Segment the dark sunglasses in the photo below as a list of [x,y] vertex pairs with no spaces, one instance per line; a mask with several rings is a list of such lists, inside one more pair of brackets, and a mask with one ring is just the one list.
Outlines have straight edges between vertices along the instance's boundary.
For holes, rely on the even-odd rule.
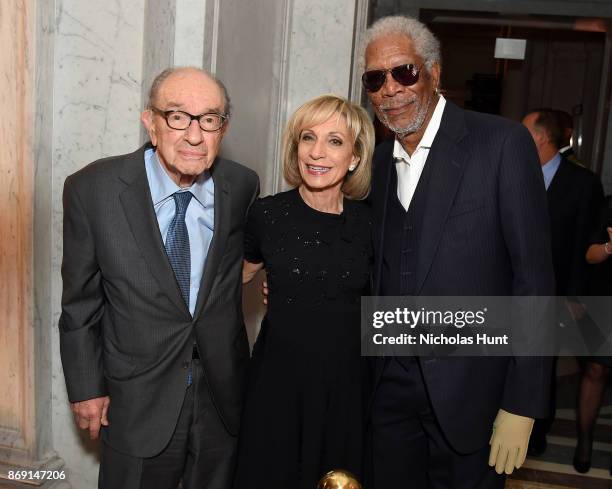
[[417,83],[419,79],[420,68],[413,64],[405,64],[384,70],[373,70],[364,72],[362,76],[362,83],[365,89],[371,92],[376,92],[383,86],[386,80],[387,73],[390,72],[392,76],[396,81],[404,86],[411,86]]

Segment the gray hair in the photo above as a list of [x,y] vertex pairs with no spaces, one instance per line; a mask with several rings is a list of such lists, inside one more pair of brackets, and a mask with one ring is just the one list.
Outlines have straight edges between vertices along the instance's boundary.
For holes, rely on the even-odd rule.
[[157,75],[153,81],[149,90],[146,108],[151,108],[154,106],[160,90],[161,86],[166,79],[173,74],[179,71],[187,69],[192,69],[204,74],[214,81],[221,91],[224,101],[224,114],[229,118],[231,115],[232,106],[230,97],[226,87],[219,79],[207,71],[197,67],[191,66],[183,66],[179,67],[175,67],[167,68]]
[[417,53],[424,61],[428,71],[437,63],[441,68],[440,43],[431,31],[421,22],[413,18],[405,16],[389,16],[380,18],[376,21],[366,30],[360,51],[360,68],[365,70],[365,53],[368,46],[374,41],[391,34],[401,34],[407,36],[414,44],[415,49]]

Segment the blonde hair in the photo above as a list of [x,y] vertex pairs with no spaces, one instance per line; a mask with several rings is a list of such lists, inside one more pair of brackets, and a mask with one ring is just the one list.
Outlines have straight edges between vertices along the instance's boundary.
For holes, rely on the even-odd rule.
[[374,147],[374,128],[367,112],[361,107],[341,97],[334,95],[322,95],[305,103],[296,110],[287,124],[283,139],[283,169],[284,177],[288,184],[297,187],[302,184],[302,178],[299,170],[298,157],[298,146],[301,134],[303,130],[325,122],[335,115],[343,116],[353,140],[353,154],[360,159],[354,171],[347,173],[341,189],[345,197],[354,200],[364,199],[369,193],[371,178],[371,164]]
[[326,474],[317,484],[317,489],[362,489],[361,485],[357,480],[354,475],[347,471],[343,470],[332,470]]

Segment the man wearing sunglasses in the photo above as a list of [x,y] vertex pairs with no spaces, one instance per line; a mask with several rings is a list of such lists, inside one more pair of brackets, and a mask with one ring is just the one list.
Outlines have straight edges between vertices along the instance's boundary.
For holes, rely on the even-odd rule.
[[72,410],[79,428],[88,430],[91,438],[103,437],[99,484],[100,489],[176,489],[181,480],[183,489],[227,489],[230,485],[249,349],[241,309],[241,280],[243,245],[243,225],[249,207],[258,194],[258,176],[247,168],[218,156],[220,143],[227,129],[231,103],[222,83],[196,67],[164,70],[153,82],[147,106],[141,116],[151,142],[131,154],[98,160],[67,178],[64,189],[64,239],[62,312],[59,323],[62,361]]
[[[439,94],[441,65],[439,42],[425,26],[412,18],[388,17],[376,21],[365,34],[362,82],[379,120],[395,134],[395,139],[381,144],[375,152],[373,184],[370,199],[373,205],[375,256],[374,280],[375,294],[389,296],[548,296],[554,293],[545,192],[536,150],[528,132],[520,124],[494,116],[464,111]],[[523,464],[533,420],[547,412],[551,362],[541,358],[519,357],[433,357],[421,358],[396,356],[377,359],[373,362],[373,392],[371,400],[371,488],[503,488],[504,476]]]

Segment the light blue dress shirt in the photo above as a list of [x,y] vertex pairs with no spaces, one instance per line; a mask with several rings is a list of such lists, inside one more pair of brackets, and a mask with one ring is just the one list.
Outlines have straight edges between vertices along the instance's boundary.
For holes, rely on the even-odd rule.
[[554,157],[542,166],[542,170],[546,189],[547,191],[557,171],[561,162],[561,156],[558,152]]
[[214,182],[209,172],[205,172],[197,178],[191,187],[182,189],[172,180],[163,167],[153,149],[148,149],[145,153],[145,165],[147,177],[161,236],[165,244],[169,226],[176,212],[173,194],[179,191],[190,191],[193,195],[186,212],[185,221],[189,236],[191,263],[189,312],[193,316],[207,255],[214,231]]

